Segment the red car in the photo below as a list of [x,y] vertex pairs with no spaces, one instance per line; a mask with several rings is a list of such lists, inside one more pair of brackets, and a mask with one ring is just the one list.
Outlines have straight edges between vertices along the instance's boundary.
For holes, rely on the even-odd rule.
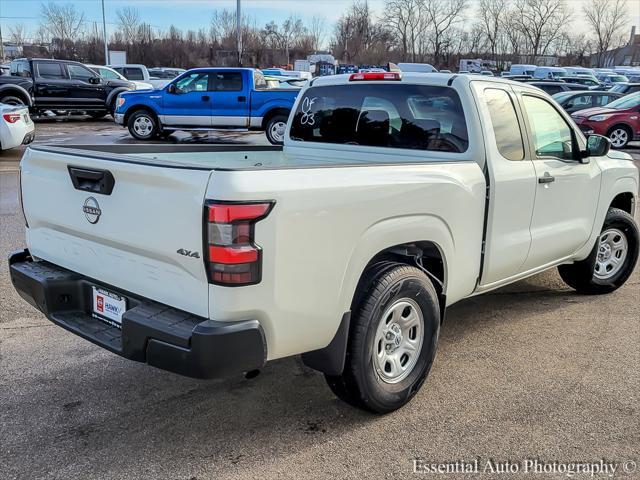
[[614,148],[624,148],[631,141],[640,139],[640,91],[620,98],[602,107],[585,109],[573,113],[572,118],[585,134],[598,134],[606,136],[610,139]]

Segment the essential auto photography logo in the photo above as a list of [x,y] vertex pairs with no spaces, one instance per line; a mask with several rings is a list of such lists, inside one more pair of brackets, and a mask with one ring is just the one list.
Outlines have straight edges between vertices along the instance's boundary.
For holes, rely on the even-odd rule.
[[94,197],[88,197],[85,201],[83,207],[83,211],[88,222],[92,224],[98,223],[102,213],[99,205],[97,201]]
[[519,474],[528,475],[532,474],[553,475],[558,475],[568,478],[611,478],[619,476],[632,476],[637,472],[638,468],[636,461],[632,460],[618,461],[611,461],[603,459],[588,461],[570,461],[544,460],[536,458],[529,458],[521,460],[501,460],[476,458],[467,460],[441,461],[433,461],[420,458],[413,458],[413,474],[420,474],[452,475],[461,474],[476,474],[480,476],[489,475],[493,477],[504,474]]

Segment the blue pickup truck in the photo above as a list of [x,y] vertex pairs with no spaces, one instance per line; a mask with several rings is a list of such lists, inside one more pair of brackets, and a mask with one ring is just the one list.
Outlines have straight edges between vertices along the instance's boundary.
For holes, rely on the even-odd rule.
[[149,140],[159,136],[165,136],[176,130],[243,129],[266,131],[267,139],[273,144],[282,144],[288,117],[300,89],[296,88],[269,89],[262,73],[258,70],[246,68],[197,68],[186,72],[161,89],[128,92],[119,96],[114,116],[116,123],[128,127],[130,134],[138,140]]

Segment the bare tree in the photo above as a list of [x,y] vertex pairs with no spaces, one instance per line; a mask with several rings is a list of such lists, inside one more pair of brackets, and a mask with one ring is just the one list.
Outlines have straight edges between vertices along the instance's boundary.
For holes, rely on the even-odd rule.
[[588,4],[584,6],[583,11],[586,19],[592,30],[597,54],[598,67],[603,66],[605,52],[614,46],[613,43],[627,22],[627,18],[629,17],[626,0],[591,0]]
[[422,54],[421,47],[423,44],[422,40],[426,29],[426,25],[424,13],[424,0],[387,0],[385,4],[385,18],[390,30],[399,41],[403,60],[407,60],[416,61],[418,56]]
[[132,7],[126,7],[117,10],[116,13],[118,20],[118,29],[125,43],[129,44],[133,44],[136,40],[139,28],[141,22],[140,15],[137,9]]
[[478,9],[478,17],[483,27],[483,33],[486,39],[491,55],[491,59],[495,61],[497,66],[498,58],[498,47],[503,31],[504,24],[501,18],[507,10],[506,0],[481,0]]
[[306,30],[301,20],[294,16],[290,16],[279,26],[273,21],[269,23],[265,26],[265,36],[272,41],[272,47],[274,47],[285,51],[286,63],[290,64],[290,50],[295,40],[300,36],[306,32]]
[[18,45],[19,46],[23,46],[26,41],[27,37],[27,32],[24,23],[19,23],[9,27],[9,31],[10,35],[9,37],[10,41]]
[[571,14],[566,8],[564,0],[515,0],[515,12],[512,18],[514,23],[513,27],[523,34],[527,42],[528,52],[532,57],[533,62],[539,56],[547,54],[547,50],[560,35],[570,24]]
[[71,4],[62,5],[51,2],[42,5],[41,12],[43,19],[43,28],[48,32],[51,37],[59,40],[62,44],[75,41],[81,36],[84,19],[84,14],[76,9],[75,5]]
[[325,38],[326,34],[326,24],[325,20],[321,17],[316,17],[314,16],[311,21],[307,29],[308,31],[308,35],[311,40],[312,46],[312,50],[316,52],[321,49],[324,43]]
[[450,29],[462,21],[464,11],[467,6],[467,0],[425,0],[424,9],[431,35],[431,40],[433,51],[434,64],[438,65],[441,58],[442,51],[448,48],[451,42]]

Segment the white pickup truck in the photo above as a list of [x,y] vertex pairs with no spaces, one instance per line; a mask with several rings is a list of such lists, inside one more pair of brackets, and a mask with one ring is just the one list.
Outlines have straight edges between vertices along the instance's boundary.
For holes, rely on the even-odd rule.
[[117,354],[186,376],[209,378],[257,371],[268,361],[301,353],[305,364],[323,372],[333,393],[353,405],[383,414],[403,406],[421,387],[433,362],[446,306],[557,266],[566,283],[583,294],[609,293],[626,282],[638,258],[638,228],[633,218],[639,183],[637,169],[627,154],[609,150],[609,140],[599,136],[584,137],[568,115],[541,90],[508,80],[444,74],[367,73],[319,78],[301,92],[289,121],[284,147],[234,147],[142,145],[29,147],[21,162],[21,187],[28,249],[10,256],[11,277],[16,290],[54,323]]

